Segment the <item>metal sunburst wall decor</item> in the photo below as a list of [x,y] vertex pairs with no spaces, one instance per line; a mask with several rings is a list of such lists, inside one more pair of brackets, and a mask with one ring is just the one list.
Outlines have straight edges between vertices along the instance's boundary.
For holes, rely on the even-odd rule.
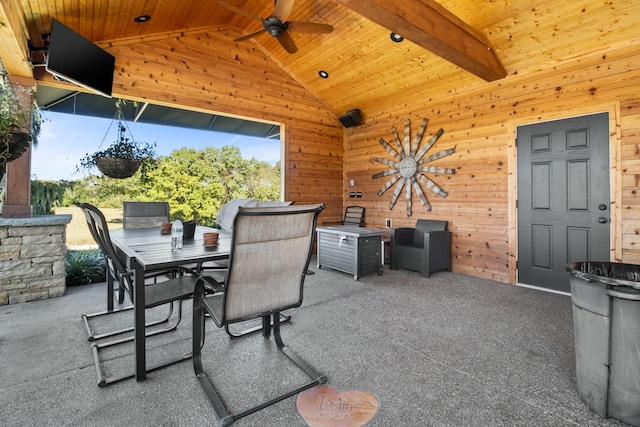
[[455,147],[435,153],[423,158],[444,132],[441,127],[421,148],[420,145],[429,120],[424,117],[412,144],[410,132],[410,119],[404,120],[404,138],[402,143],[394,125],[391,129],[396,146],[394,148],[381,137],[379,142],[391,156],[392,160],[375,157],[371,160],[392,167],[389,170],[374,174],[371,178],[378,178],[393,175],[377,193],[380,197],[396,183],[396,186],[389,204],[389,209],[392,210],[403,189],[405,189],[405,193],[407,216],[412,216],[412,187],[427,210],[431,212],[431,207],[422,188],[421,184],[443,198],[447,196],[446,192],[425,175],[429,173],[440,174],[455,174],[455,169],[438,167],[427,165],[433,161],[450,155],[455,152]]

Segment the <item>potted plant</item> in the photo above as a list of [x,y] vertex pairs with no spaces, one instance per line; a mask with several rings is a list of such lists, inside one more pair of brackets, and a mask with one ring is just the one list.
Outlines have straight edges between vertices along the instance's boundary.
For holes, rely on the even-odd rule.
[[91,154],[87,154],[80,160],[80,164],[77,169],[83,169],[90,170],[95,167],[106,176],[119,179],[127,178],[133,176],[137,170],[141,168],[143,176],[146,172],[153,164],[155,160],[155,144],[135,142],[132,137],[127,137],[127,128],[124,123],[120,109],[120,102],[116,103],[117,111],[117,139],[104,150],[97,151]]
[[24,107],[19,96],[14,90],[4,73],[0,79],[0,180],[4,174],[7,163],[17,159],[28,150],[32,142],[37,144],[37,137],[40,131],[41,119],[40,111],[35,103],[31,105],[31,109]]

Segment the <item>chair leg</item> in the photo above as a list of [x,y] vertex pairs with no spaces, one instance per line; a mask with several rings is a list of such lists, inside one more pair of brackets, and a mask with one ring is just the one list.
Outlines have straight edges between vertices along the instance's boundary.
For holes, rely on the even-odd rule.
[[115,291],[117,291],[117,304],[123,304],[125,295],[124,293],[125,289],[120,279],[119,284],[118,290],[114,288],[114,277],[112,269],[109,264],[111,262],[107,259],[106,261],[107,265],[106,277],[107,287],[107,311],[113,311],[114,307],[113,302]]
[[[95,343],[92,344],[92,350],[98,378],[98,385],[100,388],[135,377],[135,372],[132,372],[108,378],[104,376],[100,367],[99,354],[98,355],[99,349]],[[169,361],[154,365],[147,365],[147,369],[146,372],[149,373],[166,367],[177,363],[191,359],[191,353],[190,353],[174,358]]]
[[[144,337],[149,337],[173,331],[177,328],[181,321],[182,317],[182,300],[178,301],[178,313],[175,322],[164,328],[151,331],[146,333]],[[102,343],[95,343],[92,345],[99,349],[121,344],[127,342],[133,341],[134,337],[132,336],[122,338]],[[173,312],[173,306],[176,301],[170,302],[170,310],[168,315],[164,319],[148,323],[144,326],[147,327],[154,326],[159,324],[168,322]],[[103,337],[112,336],[133,331],[133,326],[119,331],[115,331],[108,334],[103,334]]]
[[[82,314],[81,317],[83,320],[85,328],[88,334],[88,341],[92,341],[106,337],[116,335],[117,333],[111,332],[103,334],[96,334],[93,332],[89,323],[89,319],[98,317],[117,313],[131,310],[134,306],[129,306],[123,308],[107,310],[107,311],[100,312],[88,314]],[[118,331],[118,333],[126,332],[133,329],[127,329],[129,330]]]
[[[225,330],[231,339],[239,338],[259,331],[263,331],[263,336],[268,337],[270,328],[265,328],[265,323],[264,318],[262,325],[249,328],[238,333],[233,333],[230,329],[229,324],[225,325]],[[291,317],[292,316],[280,313],[280,323],[285,323],[291,320]],[[273,321],[271,321],[270,326],[273,327]],[[268,317],[267,320],[268,322],[270,317]]]
[[[88,334],[88,340],[91,341],[119,334],[129,330],[124,330],[113,333],[99,334],[97,335],[93,333],[89,324],[89,319],[123,311],[131,310],[133,306],[117,308],[114,307],[114,299],[117,299],[119,305],[122,305],[124,301],[124,291],[121,285],[118,290],[114,288],[114,279],[109,270],[106,272],[107,294],[107,310],[105,311],[88,314],[82,314],[83,321]],[[119,294],[115,294],[117,290]]]
[[[228,426],[237,420],[297,394],[317,385],[326,383],[327,379],[324,375],[321,375],[292,351],[283,345],[280,333],[280,313],[275,313],[273,324],[274,336],[278,349],[282,352],[297,366],[309,376],[313,380],[304,385],[268,401],[236,414],[230,414],[227,410],[222,400],[210,379],[203,368],[200,342],[204,341],[204,328],[202,324],[204,317],[202,310],[202,305],[198,302],[197,295],[194,299],[193,323],[194,327],[193,336],[193,357],[194,371],[206,396],[209,400],[222,426]],[[265,321],[264,326],[270,328],[271,322],[267,319]]]
[[225,406],[203,368],[202,361],[202,347],[205,341],[205,327],[204,323],[205,317],[202,306],[203,293],[198,294],[198,288],[196,285],[196,294],[194,295],[193,316],[192,356],[193,365],[195,374],[199,381],[203,390],[214,410],[218,419],[221,421],[221,425],[226,426],[231,425],[235,419],[228,413]]
[[[83,314],[82,318],[85,324],[85,328],[89,334],[88,341],[94,341],[114,336],[133,331],[134,327],[129,327],[114,331],[108,332],[101,334],[94,334],[89,324],[89,319],[120,312],[132,310],[134,306],[129,306],[123,308],[107,311],[89,314]],[[149,327],[168,322],[173,312],[173,303],[171,303],[168,314],[162,319],[145,324],[145,327]],[[166,331],[175,329],[175,326],[166,330]]]
[[290,349],[284,345],[280,333],[280,323],[279,318],[274,321],[274,339],[279,349],[283,353],[312,379],[316,379],[297,391],[296,393],[317,385],[326,383],[327,379],[326,376],[320,374]]
[[109,271],[106,272],[107,278],[107,311],[110,312],[114,310],[114,304],[113,300],[115,296],[114,293],[114,287],[113,282],[114,284],[113,278],[110,273]]
[[[107,378],[103,375],[100,365],[99,350],[101,349],[128,342],[133,341],[135,337],[128,337],[110,341],[104,343],[97,343],[95,342],[91,345],[98,378],[98,386],[102,387],[131,378],[135,377],[135,372],[128,373],[113,377]],[[175,330],[181,321],[182,315],[182,300],[178,300],[178,310],[177,318],[173,324],[165,328],[149,332],[145,334],[145,338],[157,335]],[[146,372],[152,372],[170,365],[190,359],[193,356],[189,353],[155,365],[148,365]],[[171,313],[173,310],[173,305],[176,301],[171,302]]]
[[[108,294],[107,311],[82,315],[88,335],[88,340],[93,341],[133,331],[133,327],[123,329],[101,334],[94,334],[91,329],[88,319],[114,313],[133,309],[133,305],[122,308],[114,309],[113,300],[115,296],[119,305],[124,304],[125,288],[122,276],[119,281],[119,288],[114,290],[114,278],[108,270],[107,272],[107,284]],[[168,322],[173,313],[173,303],[171,303],[169,311],[166,317],[160,320],[154,321],[146,324],[145,327],[149,327]],[[157,283],[157,276],[153,276],[153,284]],[[165,329],[168,331],[175,329],[175,327]],[[167,274],[163,272],[161,275]],[[181,306],[178,308],[181,310]]]

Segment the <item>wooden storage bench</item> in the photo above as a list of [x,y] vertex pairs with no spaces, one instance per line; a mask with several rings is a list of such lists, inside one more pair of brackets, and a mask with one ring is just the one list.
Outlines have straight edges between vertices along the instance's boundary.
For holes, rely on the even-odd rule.
[[354,226],[345,225],[341,226],[317,227],[318,240],[317,253],[317,268],[326,267],[354,275],[354,279],[358,280],[359,276],[368,274],[373,272],[382,273],[381,254],[381,239],[383,231]]

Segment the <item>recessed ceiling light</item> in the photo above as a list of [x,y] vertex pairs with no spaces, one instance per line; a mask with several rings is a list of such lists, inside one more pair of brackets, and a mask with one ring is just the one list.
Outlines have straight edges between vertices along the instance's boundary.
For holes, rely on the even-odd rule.
[[152,18],[148,15],[141,15],[137,17],[133,20],[137,23],[141,23],[146,22]]
[[326,71],[322,70],[320,71],[318,72],[320,73],[318,73],[320,77],[325,79],[329,77],[329,75]]
[[401,35],[393,32],[389,34],[392,41],[398,43],[403,41],[404,39]]

